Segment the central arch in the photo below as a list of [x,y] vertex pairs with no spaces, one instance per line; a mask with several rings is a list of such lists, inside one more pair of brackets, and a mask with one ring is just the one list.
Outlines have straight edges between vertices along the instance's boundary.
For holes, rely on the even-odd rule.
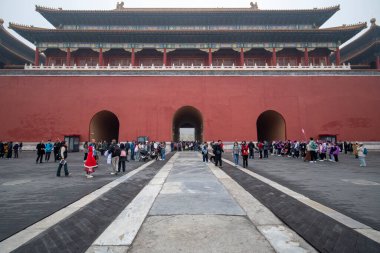
[[112,138],[118,140],[119,136],[119,121],[116,115],[113,113],[109,111],[104,110],[97,113],[93,116],[90,122],[90,125],[89,140],[94,139],[97,141],[104,141],[111,142]]
[[183,128],[194,128],[195,140],[198,141],[202,141],[203,139],[203,118],[200,111],[197,109],[191,106],[184,106],[177,110],[173,118],[173,127],[172,125],[173,133],[173,141],[176,142],[180,141],[180,129]]
[[285,121],[283,117],[280,113],[277,112],[272,110],[269,110],[264,112],[258,117],[257,122],[257,131],[258,141],[270,141],[270,142],[274,140],[286,140],[286,125]]

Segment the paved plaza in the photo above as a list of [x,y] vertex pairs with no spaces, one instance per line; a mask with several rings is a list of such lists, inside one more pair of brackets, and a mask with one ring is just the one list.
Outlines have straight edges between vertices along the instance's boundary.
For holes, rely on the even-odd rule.
[[351,156],[342,155],[340,163],[322,162],[311,164],[295,159],[272,156],[267,160],[249,160],[249,169],[235,168],[231,162],[231,153],[225,153],[223,167],[219,168],[210,163],[202,163],[200,154],[193,152],[169,153],[167,161],[154,161],[146,163],[134,162],[127,163],[127,171],[116,176],[111,174],[103,159],[93,179],[86,179],[83,170],[83,153],[69,154],[70,177],[57,178],[55,174],[57,165],[53,162],[35,165],[34,152],[24,152],[18,160],[0,160],[0,252],[202,252],[380,252],[379,224],[380,216],[380,154],[375,152],[368,157],[368,167],[360,168],[357,161]]

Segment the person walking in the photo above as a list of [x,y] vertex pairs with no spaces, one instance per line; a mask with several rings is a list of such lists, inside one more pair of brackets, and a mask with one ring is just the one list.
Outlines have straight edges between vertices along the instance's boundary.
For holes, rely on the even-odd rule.
[[61,170],[63,166],[64,168],[65,176],[70,176],[70,174],[68,170],[67,161],[68,154],[67,149],[67,142],[65,141],[63,141],[60,146],[60,149],[58,154],[59,162],[60,160],[59,165],[57,171],[57,177],[60,177],[61,175]]
[[87,149],[87,156],[84,165],[86,173],[86,177],[89,178],[93,178],[92,172],[93,173],[95,172],[95,168],[99,167],[98,166],[95,158],[94,153],[95,148],[94,148],[93,144],[90,144]]
[[243,141],[241,147],[241,153],[243,160],[243,168],[247,168],[248,166],[248,162],[249,148],[245,141]]
[[341,151],[339,146],[336,142],[334,145],[334,149],[333,154],[335,162],[339,162],[339,161],[338,157]]
[[8,148],[7,159],[12,159],[13,149],[13,143],[11,140],[8,144]]
[[223,147],[222,141],[220,140],[217,141],[219,142],[215,144],[213,148],[215,156],[215,166],[218,166],[218,163],[221,169],[222,166],[222,153],[224,152]]
[[353,143],[353,153],[356,159],[358,159],[358,153],[359,143],[357,142],[356,141],[354,145]]
[[254,153],[255,145],[251,140],[248,145],[249,151],[249,159],[254,159]]
[[164,160],[166,159],[166,142],[161,142],[161,150],[160,148],[161,155],[161,159]]
[[108,152],[109,153],[111,154],[112,170],[111,174],[113,175],[118,173],[119,168],[118,168],[121,151],[119,146],[117,145],[116,140],[117,139],[113,139],[109,149]]
[[2,158],[3,160],[5,152],[4,151],[4,144],[1,140],[0,143],[0,158]]
[[263,157],[263,148],[264,146],[262,141],[259,141],[257,145],[257,147],[259,151],[259,158],[262,159]]
[[54,144],[53,148],[54,156],[54,160],[56,163],[59,159],[58,158],[58,156],[60,149],[61,142],[59,142],[58,138],[57,140]]
[[41,164],[42,162],[43,156],[45,152],[45,144],[43,143],[43,139],[41,142],[37,144],[36,148],[37,152],[37,156],[36,163],[38,163],[38,160]]
[[131,141],[130,146],[131,153],[130,158],[131,161],[136,160],[134,158],[135,156],[134,151],[135,149],[135,145],[133,141]]
[[48,162],[50,160],[50,156],[53,149],[53,143],[52,145],[51,140],[47,140],[49,141],[45,144],[45,162]]
[[84,161],[88,160],[87,159],[88,153],[89,149],[88,151],[89,147],[87,140],[83,145],[84,157]]
[[310,138],[309,144],[307,145],[309,145],[310,153],[310,163],[316,163],[317,158],[317,154],[318,146],[313,139],[314,138]]
[[121,172],[121,168],[122,169],[124,173],[126,170],[126,161],[128,161],[127,156],[127,154],[125,144],[121,143],[120,146],[120,157],[118,167],[118,172]]
[[269,152],[270,146],[269,148],[269,143],[268,141],[264,141],[263,145],[264,157],[265,158],[269,158]]
[[232,153],[234,160],[235,166],[236,168],[239,164],[240,146],[239,148],[238,142],[235,141],[233,145],[232,152]]
[[208,143],[206,142],[204,142],[204,145],[202,147],[202,152],[203,162],[207,162],[207,163],[209,162],[208,157]]
[[13,149],[14,153],[14,157],[15,159],[19,157],[19,145],[17,142],[15,145],[14,143]]
[[365,167],[367,166],[366,161],[366,159],[365,159],[368,154],[368,152],[366,148],[364,147],[363,143],[359,143],[358,154],[358,158],[360,162],[360,167]]

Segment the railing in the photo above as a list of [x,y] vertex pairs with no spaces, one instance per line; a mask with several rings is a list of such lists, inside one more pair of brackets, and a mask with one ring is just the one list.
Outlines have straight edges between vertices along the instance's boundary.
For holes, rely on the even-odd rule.
[[82,71],[87,70],[124,71],[166,71],[164,70],[170,71],[175,70],[179,71],[184,70],[211,71],[209,70],[216,71],[234,70],[239,71],[267,71],[280,70],[284,71],[288,70],[293,71],[305,71],[316,70],[320,71],[327,70],[351,70],[350,64],[346,65],[345,64],[337,66],[333,64],[329,66],[320,65],[316,65],[302,66],[303,65],[293,66],[289,65],[285,66],[275,65],[277,66],[268,66],[270,65],[260,66],[255,65],[253,66],[234,66],[236,65],[228,66],[223,65],[219,66],[192,66],[194,65],[188,66],[183,65],[181,66],[172,65],[170,66],[161,65],[163,66],[154,66],[156,65],[146,66],[142,65],[138,66],[120,66],[122,65],[114,66],[98,66],[100,65],[92,66],[76,66],[78,65],[70,66],[55,66],[53,65],[49,66],[45,66],[41,64],[40,66],[28,65],[26,64],[24,68],[26,70],[75,70]]

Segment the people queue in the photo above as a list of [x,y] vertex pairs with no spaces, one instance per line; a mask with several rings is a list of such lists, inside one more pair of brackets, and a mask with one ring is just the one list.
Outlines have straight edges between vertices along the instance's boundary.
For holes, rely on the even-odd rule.
[[[349,152],[354,154],[355,158],[359,159],[361,167],[366,167],[366,158],[368,151],[363,143],[353,143],[349,142],[339,143],[335,143],[328,141],[324,141],[320,140],[316,141],[312,138],[308,141],[275,141],[271,142],[265,141],[260,141],[256,143],[243,141],[239,143],[236,140],[233,144],[231,151],[234,160],[235,166],[239,166],[239,158],[242,157],[243,163],[243,168],[248,167],[248,160],[255,158],[255,152],[258,153],[258,159],[265,159],[269,158],[269,154],[285,157],[302,158],[304,162],[316,163],[317,161],[324,162],[322,161],[339,162],[339,156],[343,149],[345,153]],[[216,142],[211,142],[209,147],[207,141],[201,145],[201,150],[204,162],[208,162],[209,159],[216,164],[215,157],[219,150],[218,146],[221,146],[223,151],[223,143],[220,141]],[[211,157],[209,158],[210,150],[211,152]]]
[[18,143],[13,143],[12,141],[8,142],[7,142],[0,141],[0,159],[10,159],[14,158],[15,159],[19,158],[19,154],[22,150],[23,144],[22,142]]

